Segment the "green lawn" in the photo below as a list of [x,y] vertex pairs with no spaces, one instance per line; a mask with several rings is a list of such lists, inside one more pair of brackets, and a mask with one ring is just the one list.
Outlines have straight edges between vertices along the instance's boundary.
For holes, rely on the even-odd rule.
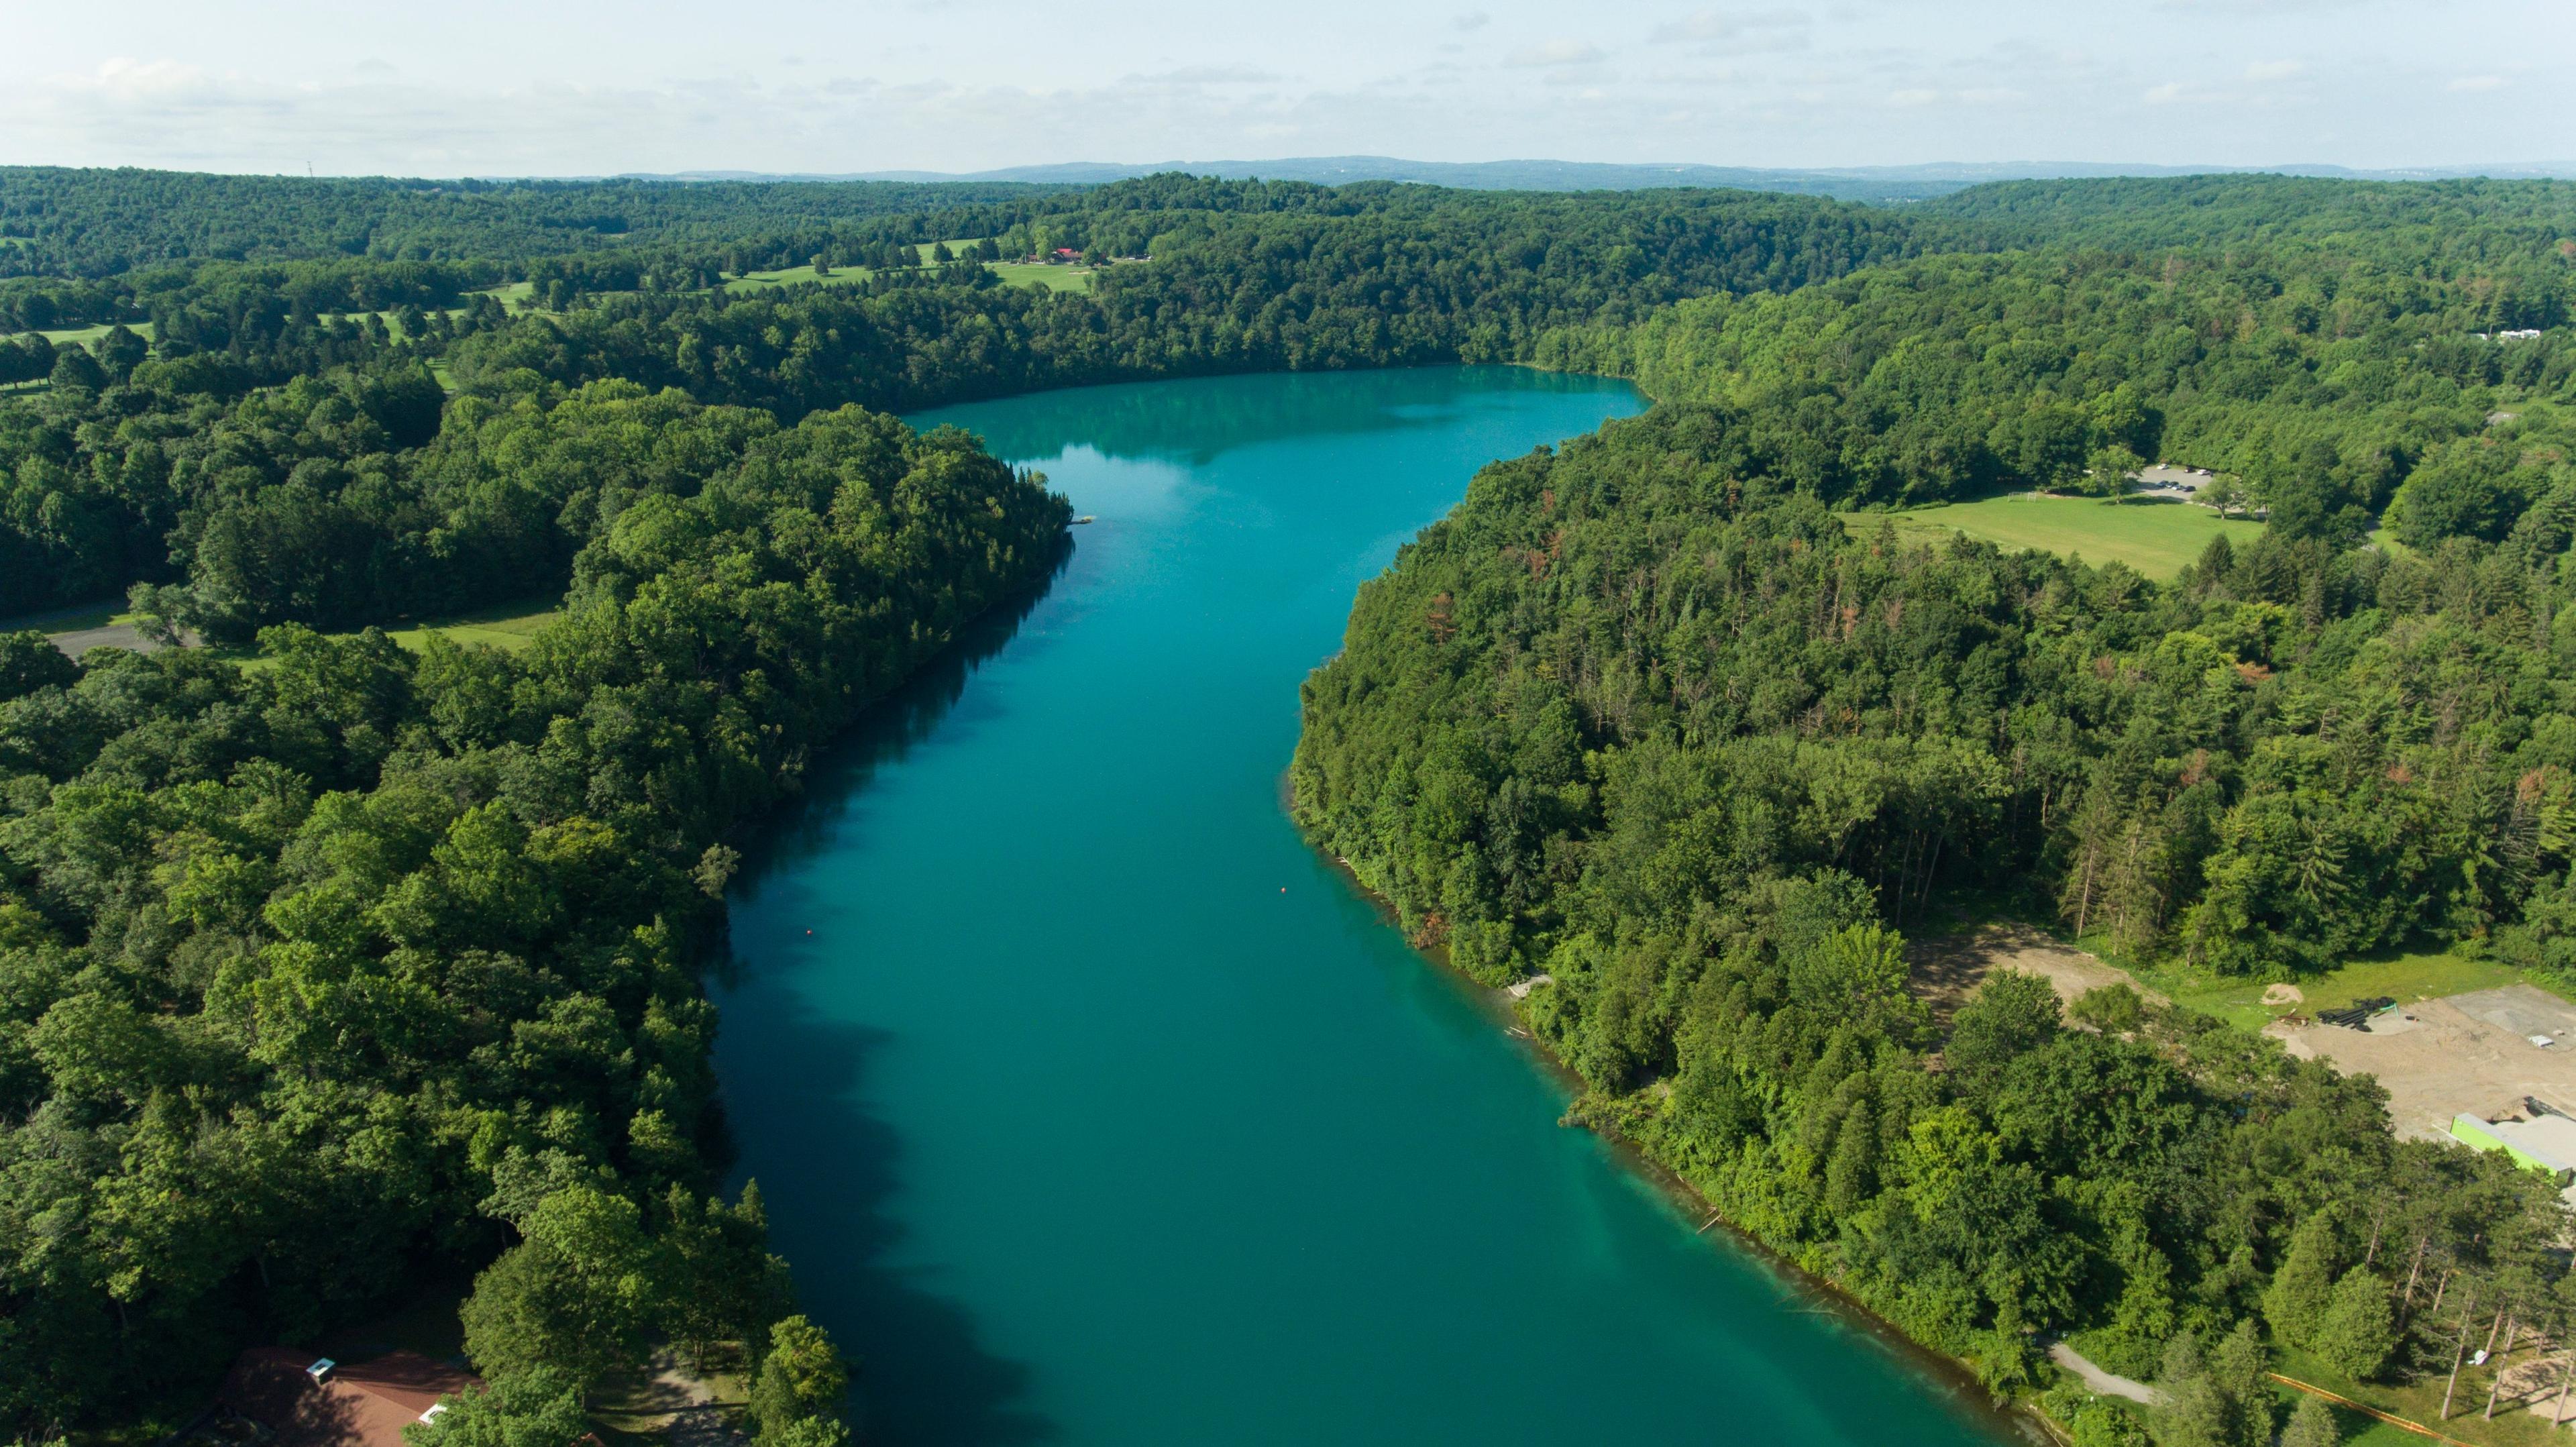
[[[511,652],[529,647],[541,629],[562,615],[559,599],[542,595],[418,622],[398,619],[386,632],[397,645],[417,653],[425,649],[430,634],[442,634],[460,645],[488,644]],[[132,622],[134,618],[122,602],[104,602],[73,609],[65,609],[0,621],[0,633],[32,627],[52,635]],[[254,670],[269,665],[254,647],[216,646],[208,650],[212,656],[230,659]]]
[[[2501,1401],[2493,1422],[2481,1418],[2492,1377],[2492,1368],[2466,1367],[2461,1373],[2450,1419],[2438,1421],[2447,1373],[2438,1369],[2402,1385],[2361,1384],[2341,1377],[2296,1348],[2279,1349],[2273,1370],[2347,1398],[2433,1428],[2450,1438],[2487,1447],[2520,1447],[2566,1440],[2564,1431],[2553,1431],[2546,1419]],[[2410,1443],[2420,1447],[2428,1440],[2363,1414],[2338,1407],[2334,1410],[2345,1444],[2390,1445]],[[2518,1365],[2532,1359],[2534,1338],[2526,1334],[2512,1361]],[[2293,1388],[2277,1387],[2285,1409],[2298,1398]]]
[[2518,421],[2529,427],[2549,425],[2563,420],[2564,407],[2548,398],[2529,398],[2494,402],[2492,410],[2513,413]]
[[2223,534],[2241,545],[2259,535],[2262,524],[2245,519],[2223,519],[2206,507],[2170,501],[2132,501],[2115,505],[2091,499],[2049,496],[2015,495],[1887,513],[1845,513],[1846,527],[1856,536],[1869,536],[1885,520],[1907,541],[1939,541],[1956,532],[2018,550],[2036,550],[2078,555],[2091,564],[2117,560],[2154,580],[2169,580],[2196,559],[2212,537]]
[[[58,347],[70,343],[90,344],[114,330],[114,323],[65,329],[46,329],[40,332]],[[148,341],[154,338],[153,324],[148,321],[128,324],[132,330]]]
[[489,644],[509,651],[531,646],[538,631],[562,615],[559,600],[548,596],[521,600],[388,630],[388,636],[399,645],[414,651],[422,651],[430,634],[443,634],[460,645]]
[[1092,269],[1083,266],[1001,262],[986,265],[1007,284],[1040,287],[1053,291],[1070,291],[1089,294],[1093,288]]
[[[833,268],[829,275],[818,277],[810,265],[771,271],[756,271],[727,280],[723,289],[732,294],[747,294],[797,284],[817,283],[827,286],[859,284],[874,275],[873,269],[854,266]],[[1087,267],[1010,262],[986,263],[1005,284],[1087,293],[1091,290],[1091,270]],[[945,242],[954,251],[973,245],[975,238],[958,238]],[[925,265],[929,264],[933,243],[919,243],[916,247]]]
[[2261,1000],[2265,984],[2192,974],[2176,969],[2135,970],[2141,980],[2181,1004],[2254,1031],[2285,1015],[2342,1007],[2365,998],[2392,997],[2403,1004],[2531,981],[2520,971],[2495,961],[2476,959],[2447,952],[2398,952],[2351,961],[2322,976],[2294,981],[2304,998],[2299,1005],[2265,1006]]
[[855,285],[875,275],[872,269],[852,266],[833,268],[828,275],[818,275],[811,265],[772,271],[757,271],[743,274],[725,283],[724,289],[731,294],[749,294],[793,285],[817,283],[827,286]]

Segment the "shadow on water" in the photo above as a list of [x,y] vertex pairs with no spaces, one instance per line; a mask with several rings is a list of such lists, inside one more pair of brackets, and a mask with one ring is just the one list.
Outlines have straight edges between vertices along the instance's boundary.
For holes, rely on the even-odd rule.
[[1230,449],[1291,437],[1430,427],[1457,417],[1462,390],[1589,393],[1628,385],[1600,377],[1508,366],[1393,368],[1372,378],[1382,402],[1366,415],[1353,412],[1348,373],[1268,373],[1096,386],[939,409],[906,419],[918,426],[957,425],[984,438],[993,454],[1014,461],[1047,460],[1078,444],[1113,458],[1163,459],[1201,464]]
[[[847,803],[883,768],[901,761],[951,719],[974,672],[1011,642],[1072,563],[1076,545],[1068,535],[1045,580],[1013,600],[999,604],[961,629],[950,645],[922,666],[905,684],[870,707],[807,771],[801,796],[767,820],[761,834],[746,840],[740,880],[755,889],[761,881],[812,858],[825,847]],[[730,987],[742,962],[728,958],[722,982]]]
[[[887,1205],[899,1185],[905,1144],[893,1125],[864,1108],[869,1070],[888,1042],[885,1032],[797,1008],[763,1008],[757,1023],[763,1082],[792,1082],[792,1098],[762,1101],[762,1156],[794,1168],[761,1184],[776,1219],[796,1218],[807,1241],[828,1241],[829,1249],[792,1250],[800,1301],[854,1357],[860,1439],[873,1443],[1013,1447],[1054,1439],[1056,1424],[1022,1404],[1030,1391],[1029,1368],[984,1349],[975,1323],[963,1306],[928,1289],[894,1258],[904,1230]],[[747,851],[739,889],[751,893],[827,848],[847,804],[880,769],[899,761],[954,719],[971,675],[1009,643],[1071,562],[1069,539],[1045,583],[978,619],[902,688],[873,707],[811,772],[803,800],[782,811]],[[719,952],[716,978],[724,990],[754,983],[758,967],[729,949]]]
[[798,1079],[797,1105],[764,1126],[765,1154],[797,1165],[793,1175],[762,1183],[775,1215],[793,1214],[830,1249],[796,1251],[793,1265],[799,1299],[854,1359],[859,1440],[898,1447],[1021,1447],[1054,1439],[1056,1424],[1025,1405],[1032,1381],[1028,1365],[989,1352],[965,1307],[927,1287],[892,1259],[904,1231],[885,1205],[897,1189],[904,1144],[891,1124],[857,1105],[871,1064],[889,1039],[882,1030],[805,1015],[764,1032],[770,1068]]

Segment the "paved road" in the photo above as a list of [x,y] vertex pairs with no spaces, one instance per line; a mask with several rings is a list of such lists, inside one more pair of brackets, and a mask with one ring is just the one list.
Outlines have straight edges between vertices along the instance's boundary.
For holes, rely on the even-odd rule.
[[68,656],[77,659],[90,649],[109,646],[125,648],[140,652],[157,651],[162,645],[143,639],[132,624],[124,624],[74,630],[49,635],[57,647]]

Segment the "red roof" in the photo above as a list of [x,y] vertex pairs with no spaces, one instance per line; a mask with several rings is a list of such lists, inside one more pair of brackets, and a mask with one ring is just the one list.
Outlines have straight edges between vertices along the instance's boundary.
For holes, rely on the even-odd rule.
[[236,1361],[219,1392],[217,1404],[261,1423],[277,1434],[277,1447],[404,1447],[402,1427],[421,1419],[442,1397],[482,1387],[480,1378],[416,1353],[397,1352],[357,1366],[335,1366],[325,1381],[316,1383],[308,1369],[321,1358],[309,1352],[274,1347],[246,1350]]

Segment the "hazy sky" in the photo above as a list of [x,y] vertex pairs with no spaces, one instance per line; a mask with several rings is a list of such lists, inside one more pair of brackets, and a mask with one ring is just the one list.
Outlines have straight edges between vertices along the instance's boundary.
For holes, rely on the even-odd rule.
[[2038,159],[2231,164],[2324,162],[2366,167],[2564,161],[2576,156],[2576,0],[1874,0],[1806,5],[1407,3],[1403,0],[895,0],[891,3],[435,0],[398,6],[335,0],[0,0],[0,161],[335,173],[574,174],[638,170],[961,170],[1052,161],[1218,159],[1370,153],[1436,160],[1527,158],[1795,166]]

